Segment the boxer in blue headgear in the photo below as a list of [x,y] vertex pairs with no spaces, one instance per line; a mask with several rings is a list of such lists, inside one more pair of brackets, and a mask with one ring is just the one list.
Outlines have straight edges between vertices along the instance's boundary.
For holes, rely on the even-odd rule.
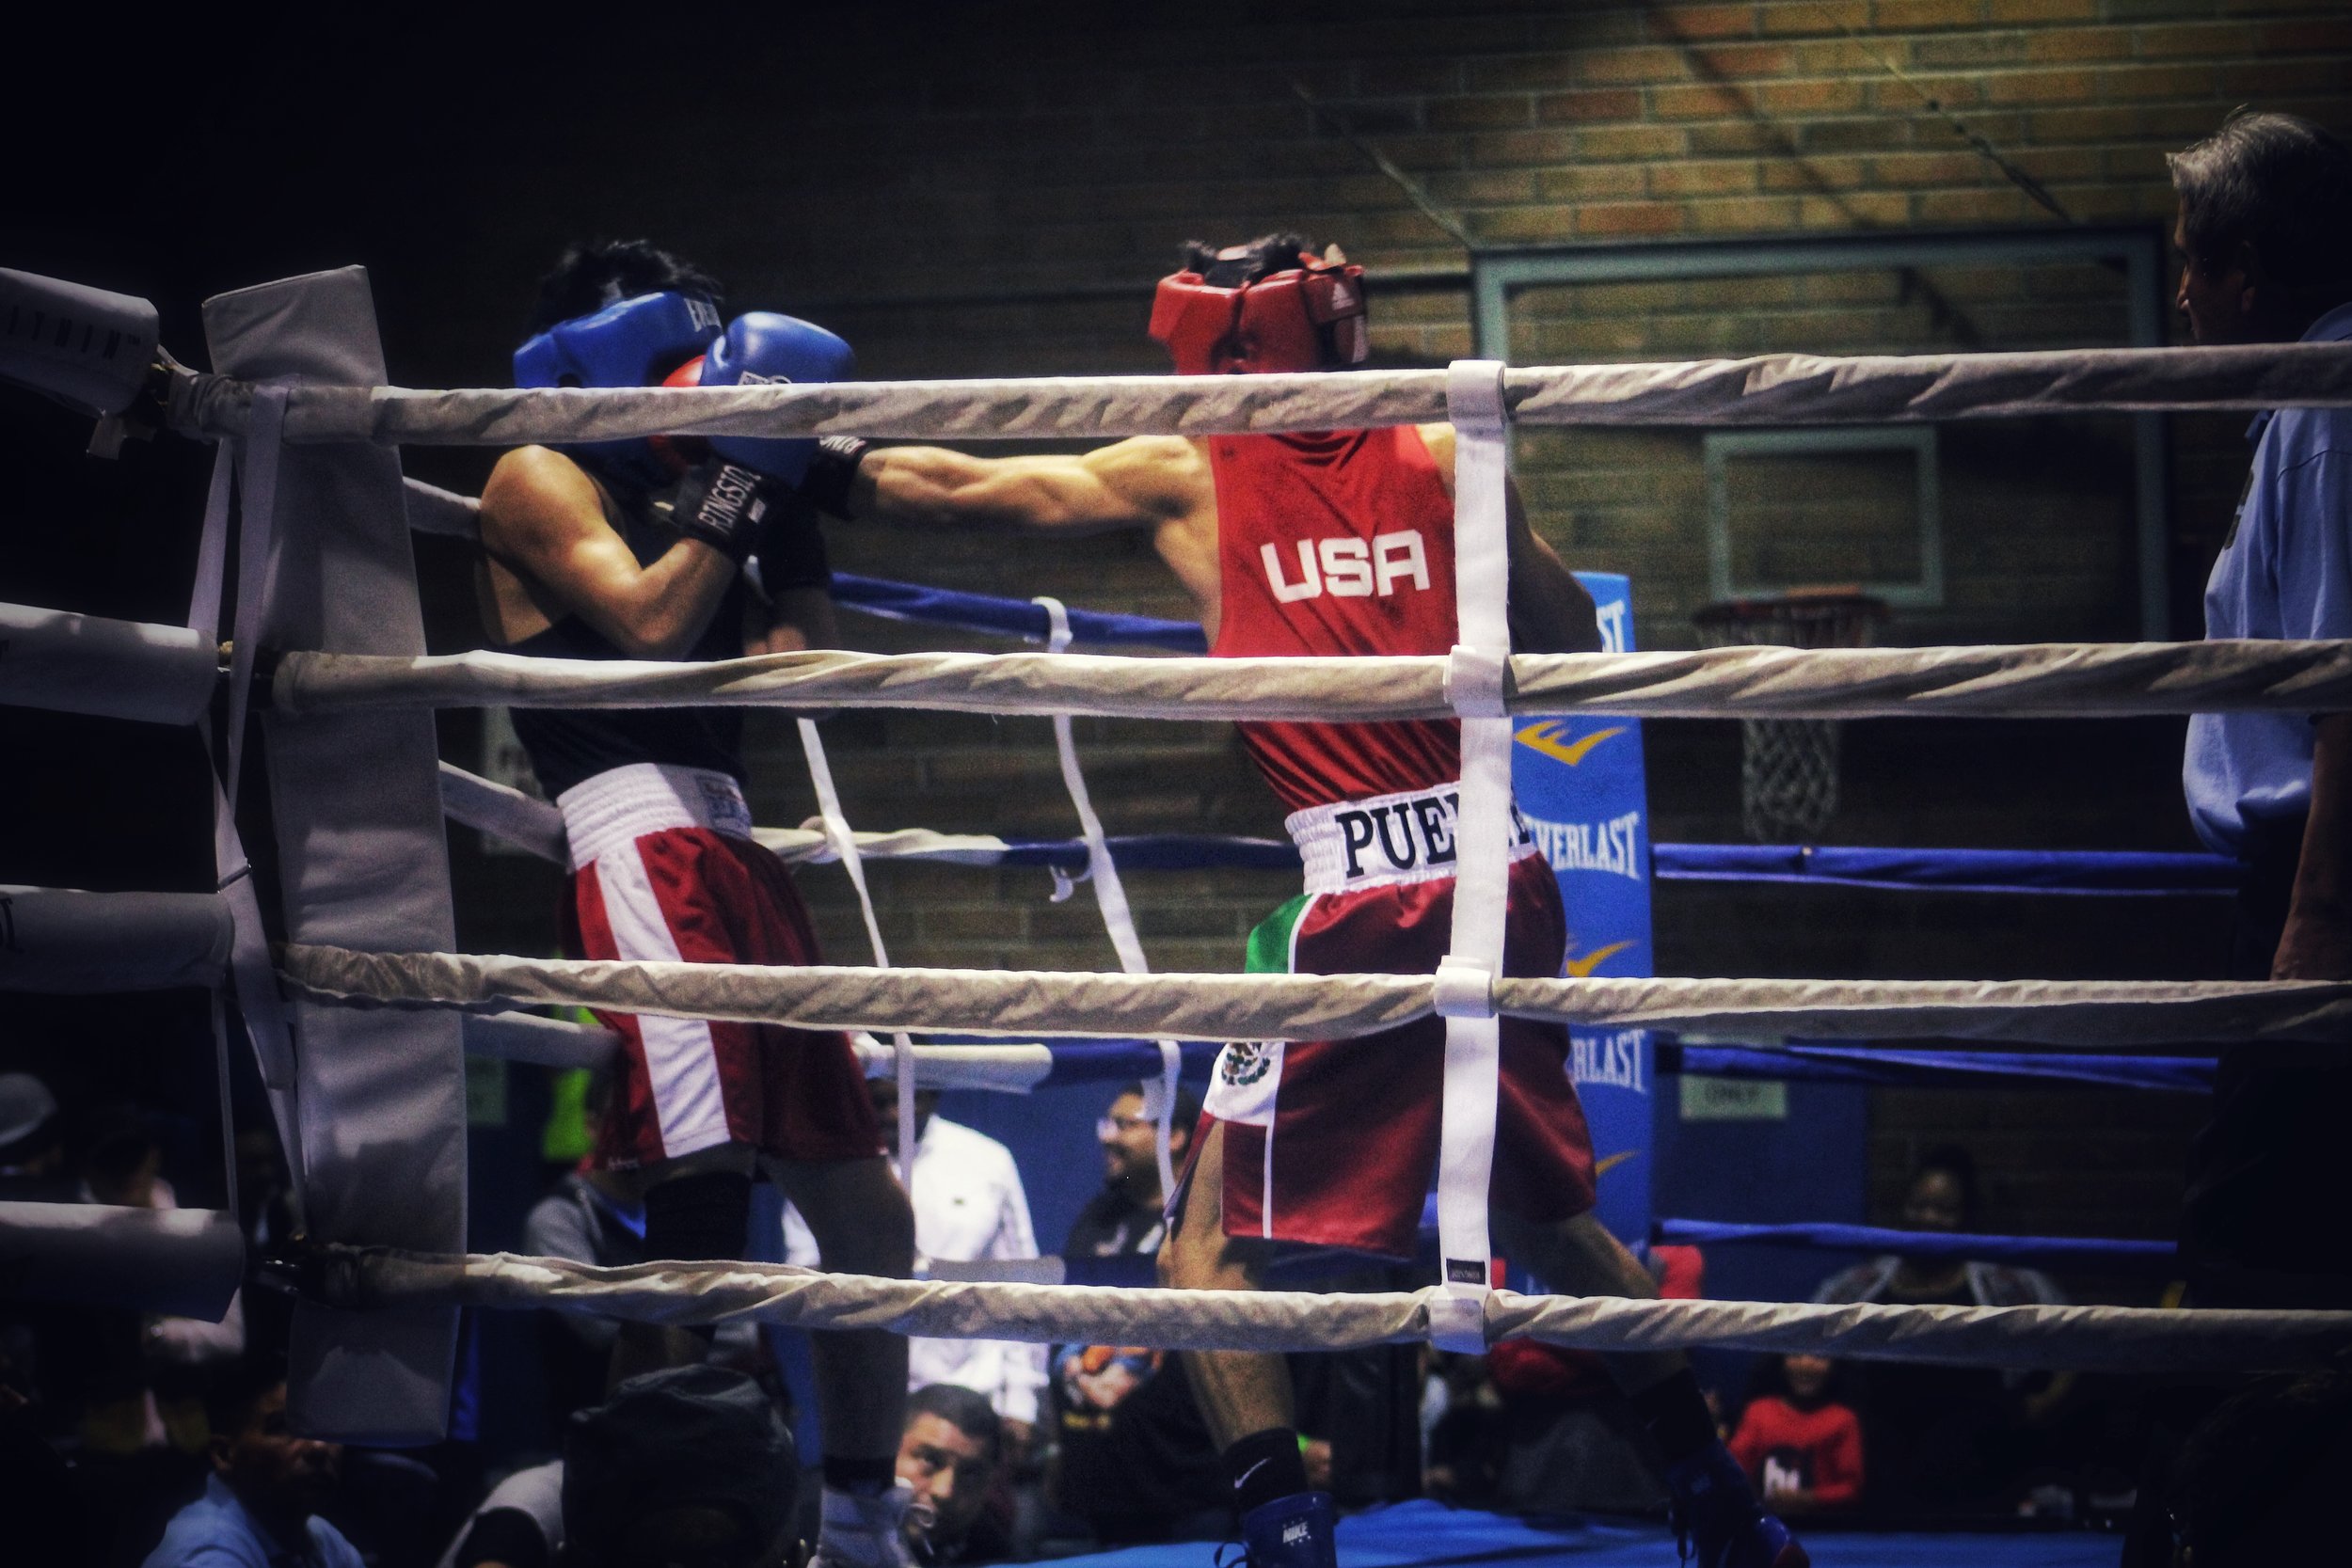
[[[675,438],[523,448],[501,456],[483,494],[481,598],[495,642],[514,652],[580,658],[718,658],[820,645],[832,637],[828,579],[809,491],[828,470],[817,442],[758,437]],[[888,1168],[858,1060],[843,1035],[607,1013],[624,1045],[597,1152],[602,1164],[644,1172],[646,1259],[736,1258],[746,1251],[751,1176],[762,1164],[809,1221],[828,1270],[901,1276],[911,1270],[914,1228],[905,1196]],[[751,839],[737,709],[685,706],[640,710],[516,710],[514,724],[543,786],[564,814],[573,870],[565,949],[583,958],[790,964],[821,962],[809,916],[781,863]],[[756,312],[725,324],[718,284],[684,261],[640,241],[573,246],[548,278],[516,374],[524,385],[687,386],[836,379],[850,372],[849,345],[805,321]],[[826,1461],[818,1568],[898,1568],[907,1561],[911,1496],[895,1475],[906,1383],[905,1340],[883,1333],[819,1335],[815,1345]],[[626,1324],[614,1354],[614,1378],[700,1357],[704,1343],[688,1331]]]

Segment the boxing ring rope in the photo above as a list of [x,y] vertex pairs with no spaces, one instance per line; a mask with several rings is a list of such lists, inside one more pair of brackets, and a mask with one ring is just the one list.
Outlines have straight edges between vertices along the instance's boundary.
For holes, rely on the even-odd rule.
[[[1271,433],[1432,422],[1449,420],[1447,370],[1171,377],[1165,375],[1019,378],[696,388],[412,389],[395,387],[295,386],[287,404],[284,437],[289,442],[509,447],[661,435],[826,436],[982,439]],[[2352,405],[2352,346],[2297,344],[1841,357],[1790,355],[1684,362],[1506,369],[1502,385],[1504,416],[1521,425],[1693,426],[1878,423],[2088,413]],[[173,372],[166,417],[176,431],[213,439],[245,435],[255,391],[251,383],[178,369]]]
[[[786,1265],[657,1263],[613,1268],[501,1254],[445,1258],[337,1246],[316,1260],[323,1299],[351,1308],[422,1303],[561,1310],[680,1325],[748,1320],[809,1329],[866,1328],[926,1336],[1051,1342],[1144,1344],[1179,1350],[1332,1351],[1440,1338],[1438,1287],[1407,1292],[1211,1291],[945,1280],[913,1281],[819,1273]],[[1790,1352],[1963,1365],[2117,1370],[2201,1365],[2277,1368],[2324,1364],[2352,1343],[2352,1312],[2041,1306],[2001,1307],[1796,1304],[1524,1295],[1501,1290],[1483,1295],[1474,1327],[1480,1347],[1518,1336],[1596,1352],[1695,1349]]]
[[1650,1223],[1652,1243],[1702,1245],[1755,1243],[1819,1250],[1898,1253],[1910,1257],[2142,1271],[2171,1268],[2178,1260],[2178,1249],[2172,1242],[2104,1238],[2074,1238],[1912,1230],[1830,1222],[1753,1224],[1659,1217]]
[[[2185,896],[2232,895],[2242,877],[2237,862],[2217,855],[2156,851],[1936,849],[1660,843],[1650,847],[1650,874],[1659,880],[1787,883],[1893,890],[2073,896]],[[1016,838],[907,829],[852,834],[863,858],[986,866],[1036,866],[1061,872],[1084,869],[1089,858],[1086,840]],[[550,803],[443,761],[439,769],[445,808],[450,818],[556,863],[565,862],[561,813]],[[1230,834],[1106,835],[1104,843],[1125,869],[1231,868],[1297,871],[1300,855],[1289,841]],[[826,832],[807,827],[753,829],[754,838],[787,864],[825,863],[837,858]]]
[[[270,696],[277,712],[309,714],[431,706],[631,707],[668,704],[815,708],[849,705],[1000,713],[1069,713],[1190,721],[1249,719],[1343,722],[1455,717],[1448,693],[1461,668],[1445,655],[1145,659],[1089,655],[795,652],[691,664],[644,660],[576,661],[485,652],[408,657],[292,652],[278,657]],[[1520,655],[1510,658],[1503,705],[1514,717],[1597,713],[1645,718],[2127,717],[2228,711],[2319,712],[2352,706],[2352,640],[2292,641],[2248,639],[2180,643],[2071,643],[1865,649],[1752,646],[1661,653]]]
[[[373,953],[290,942],[278,950],[289,993],[329,1004],[476,1007],[554,1005],[829,1030],[943,1029],[1000,1036],[1110,1036],[1209,1040],[1349,1037],[1394,1027],[1439,1010],[1436,975],[1156,974],[771,966],[540,958],[449,953]],[[1833,1038],[1953,1037],[2083,1046],[2260,1040],[2343,1043],[2352,1038],[2352,981],[1898,981],[1651,978],[1494,978],[1488,999],[1501,1014],[1600,1028],[1645,1028],[1726,1034],[1748,1031]]]
[[2217,1061],[2213,1056],[2122,1056],[1842,1047],[1796,1042],[1775,1047],[1700,1045],[1662,1041],[1656,1046],[1658,1072],[1749,1080],[1795,1081],[1907,1087],[1956,1086],[2054,1089],[2103,1088],[2173,1093],[2211,1093]]

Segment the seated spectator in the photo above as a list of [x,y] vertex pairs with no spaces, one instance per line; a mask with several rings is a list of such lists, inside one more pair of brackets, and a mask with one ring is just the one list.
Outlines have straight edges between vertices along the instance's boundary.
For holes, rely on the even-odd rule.
[[[1054,1394],[1058,1448],[1047,1490],[1056,1507],[1110,1546],[1220,1533],[1230,1528],[1229,1483],[1178,1354],[1142,1347],[1071,1345],[1056,1349]],[[1164,1236],[1164,1203],[1155,1152],[1154,1127],[1141,1085],[1130,1085],[1116,1096],[1097,1127],[1105,1184],[1073,1222],[1062,1250],[1067,1258],[1156,1255]],[[1181,1165],[1200,1113],[1197,1098],[1180,1089],[1171,1120],[1171,1154]]]
[[[76,1202],[75,1182],[67,1171],[62,1120],[57,1101],[43,1081],[26,1072],[0,1073],[0,1201]],[[0,1397],[24,1427],[48,1436],[59,1433],[68,1418],[59,1408],[58,1369],[54,1363],[55,1323],[61,1310],[46,1304],[0,1303]],[[52,1363],[45,1364],[42,1355],[45,1341],[53,1351]]]
[[[1039,1254],[1024,1187],[1014,1157],[1002,1143],[936,1114],[941,1095],[934,1090],[915,1093],[916,1149],[912,1180],[916,1251],[922,1258],[950,1261],[1035,1259]],[[909,1391],[946,1383],[985,1394],[1002,1420],[1016,1468],[1032,1449],[1045,1372],[1044,1346],[1010,1341],[908,1337]],[[894,1079],[870,1080],[869,1091],[888,1152],[897,1156],[897,1087]],[[814,1267],[818,1262],[816,1243],[795,1209],[786,1208],[786,1261]]]
[[[202,1389],[214,1370],[244,1354],[246,1340],[240,1291],[218,1323],[162,1314],[87,1314],[94,1362],[87,1366],[80,1422],[81,1441],[87,1451],[119,1456],[168,1447],[192,1456],[204,1450],[207,1435]],[[162,1175],[163,1148],[151,1119],[134,1106],[112,1106],[92,1114],[85,1130],[78,1167],[82,1201],[122,1207],[166,1211],[177,1209],[176,1191]],[[117,1332],[100,1333],[102,1320],[114,1320]]]
[[2352,1470],[2352,1373],[2329,1370],[2267,1381],[2222,1403],[2191,1433],[2178,1457],[2169,1490],[2178,1568],[2258,1568],[2328,1560],[2344,1548],[2341,1495],[2344,1476]]
[[440,1560],[440,1568],[653,1568],[690,1561],[701,1568],[775,1568],[792,1557],[799,1470],[793,1438],[766,1394],[751,1379],[720,1367],[699,1365],[660,1370],[623,1381],[603,1402],[572,1417],[562,1460],[514,1474],[493,1490]]
[[335,1527],[318,1514],[337,1495],[342,1454],[342,1445],[294,1436],[288,1427],[284,1376],[247,1363],[221,1384],[212,1402],[211,1474],[202,1496],[174,1515],[144,1564],[148,1568],[362,1568],[361,1556]]
[[[584,1159],[532,1207],[523,1226],[523,1252],[612,1268],[644,1262],[644,1212],[641,1179],[635,1170],[602,1169]],[[548,1413],[559,1430],[571,1414],[603,1401],[619,1323],[597,1315],[551,1311],[537,1313]],[[612,1080],[609,1071],[593,1074],[587,1092],[585,1117],[592,1148],[596,1126],[609,1101]]]
[[1831,1384],[1837,1368],[1829,1358],[1809,1354],[1788,1354],[1767,1362],[1767,1387],[1749,1402],[1728,1447],[1767,1505],[1783,1513],[1855,1507],[1863,1497],[1865,1475],[1863,1431],[1856,1411],[1834,1396]]
[[932,1385],[911,1394],[896,1465],[897,1479],[916,1494],[908,1520],[918,1560],[939,1564],[997,1560],[1009,1554],[1011,1514],[997,1488],[1008,1454],[1003,1422],[986,1397],[958,1385]]
[[[2062,1303],[2066,1299],[2047,1275],[2036,1269],[1972,1259],[1884,1255],[1834,1275],[1816,1291],[1815,1301],[1833,1303],[1913,1303],[1994,1307]],[[1974,1158],[1959,1146],[1945,1146],[1930,1150],[1915,1166],[1908,1183],[1902,1218],[1903,1227],[1918,1231],[1952,1233],[1971,1231],[1980,1220],[1980,1191]]]
[[[2015,1500],[2006,1495],[2026,1458],[2018,1438],[2029,1417],[2065,1386],[2028,1372],[1876,1362],[1859,1370],[1861,1406],[1870,1457],[1872,1507],[1897,1513],[2008,1512]],[[2062,1303],[2065,1297],[2042,1271],[1977,1259],[1888,1255],[1840,1271],[1817,1289],[1813,1300],[1825,1303],[1884,1303],[1997,1307]],[[1947,1145],[1928,1151],[1915,1169],[1906,1191],[1903,1223],[1913,1230],[1955,1233],[1975,1229],[1981,1211],[1975,1162],[1965,1149]]]
[[63,1123],[56,1100],[44,1083],[28,1072],[0,1073],[0,1200],[65,1202],[75,1201],[74,1182],[67,1172]]

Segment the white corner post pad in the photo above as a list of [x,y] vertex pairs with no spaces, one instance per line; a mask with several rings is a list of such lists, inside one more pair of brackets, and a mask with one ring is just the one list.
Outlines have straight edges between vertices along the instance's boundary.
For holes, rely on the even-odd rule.
[[[1151,973],[1120,877],[1101,821],[1093,806],[1076,752],[1072,716],[1056,713],[1053,722],[1061,774],[1077,816],[1089,859],[1089,878],[1107,933],[1125,974],[1141,975]],[[1164,1193],[1177,1190],[1172,1156],[1172,1117],[1181,1067],[1181,1047],[1171,1038],[1157,1041],[1162,1059],[1160,1078],[1146,1085],[1145,1110],[1153,1120],[1155,1162]],[[1049,623],[1048,652],[1065,654],[1073,640],[1067,609],[1057,597],[1039,594],[1030,601],[1046,610]]]
[[88,417],[103,419],[122,413],[135,400],[159,348],[157,310],[150,301],[28,273],[0,268],[0,380],[38,392]]
[[[450,952],[455,945],[433,718],[427,711],[265,714],[266,760],[287,941],[375,952]],[[465,1251],[466,1119],[460,1017],[446,1009],[359,1009],[291,1002],[310,1231],[320,1241],[447,1254]],[[289,445],[278,455],[274,538],[269,546],[260,642],[274,648],[418,657],[425,652],[399,460],[392,449],[359,442]],[[305,1302],[295,1308],[289,1372],[290,1417],[302,1433],[391,1447],[429,1443],[442,1436],[458,1320],[452,1307],[417,1306],[362,1312]],[[358,388],[383,386],[388,378],[366,272],[351,267],[260,285],[206,300],[202,316],[215,371],[239,380]]]
[[1491,1007],[1491,981],[1502,968],[1511,829],[1511,729],[1502,713],[1508,654],[1508,430],[1500,361],[1462,361],[1448,369],[1448,413],[1455,430],[1454,536],[1457,637],[1448,666],[1448,694],[1460,717],[1461,780],[1451,949],[1435,980],[1446,1034],[1438,1193],[1441,1280],[1432,1305],[1431,1336],[1444,1349],[1483,1350],[1484,1304],[1492,1285],[1488,1212],[1500,1085],[1500,1022]]

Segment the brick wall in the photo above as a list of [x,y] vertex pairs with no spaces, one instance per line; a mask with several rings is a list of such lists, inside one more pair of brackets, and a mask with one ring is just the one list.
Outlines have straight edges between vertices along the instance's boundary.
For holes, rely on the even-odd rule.
[[[1633,5],[1370,0],[1330,14],[1218,3],[1170,10],[1060,4],[898,10],[703,60],[674,115],[572,115],[557,134],[503,139],[495,173],[419,197],[469,247],[385,286],[395,362],[417,384],[496,378],[527,281],[574,230],[654,233],[707,261],[747,304],[803,308],[846,331],[872,374],[895,377],[1155,370],[1147,293],[1178,242],[1298,225],[1405,284],[1375,292],[1375,347],[1390,360],[1442,360],[1472,347],[1462,252],[1291,90],[1297,80],[1493,246],[2055,223],[1921,101],[1931,93],[2086,221],[2164,223],[2171,209],[2162,159],[2246,102],[2352,126],[2352,20],[2328,0],[1913,0]],[[1544,289],[1522,297],[1509,350],[1522,363],[1797,350],[1852,354],[2122,342],[2122,281],[2089,265],[1896,271]],[[2217,972],[2221,922],[2215,908],[1667,887],[1659,893],[1661,966],[1670,972],[1845,974],[2193,974]],[[1947,605],[1897,621],[1897,640],[2123,637],[2136,628],[2128,446],[2115,420],[1943,431]],[[1854,843],[2188,847],[2176,796],[2177,725],[1852,726],[1848,809],[1828,836]],[[1941,1094],[1882,1102],[1879,1187],[1924,1143],[1959,1134],[1983,1148],[2005,1226],[2145,1234],[2161,1222],[2186,1123],[2174,1108],[2098,1101],[2097,1178],[2066,1176],[2090,1158],[2051,1101]],[[1689,644],[1688,613],[1707,597],[1696,435],[1548,432],[1523,436],[1518,460],[1536,525],[1575,564],[1632,572],[1645,646]],[[824,730],[851,815],[865,825],[1070,832],[1043,721],[892,714],[836,718]],[[874,879],[900,962],[1110,967],[1089,897],[1051,905],[1044,873],[885,868]],[[1168,614],[1183,606],[1137,541],[1026,542],[843,530],[835,552],[845,569]],[[1081,723],[1096,799],[1112,831],[1279,829],[1228,728]],[[1283,879],[1221,873],[1135,878],[1146,944],[1163,968],[1236,968],[1247,926],[1285,893]],[[2193,635],[2195,591],[2244,469],[2234,419],[2172,421],[2175,610]],[[1736,838],[1737,738],[1730,725],[1652,725],[1654,810],[1660,838]],[[792,821],[813,808],[788,725],[755,720],[761,818]],[[805,879],[834,952],[863,951],[843,879],[825,870]],[[985,645],[855,621],[862,647]],[[494,103],[482,129],[539,127],[544,106]],[[603,61],[581,61],[577,102],[594,103]],[[462,482],[473,459],[436,456],[421,467]],[[476,892],[516,884],[469,872]]]

